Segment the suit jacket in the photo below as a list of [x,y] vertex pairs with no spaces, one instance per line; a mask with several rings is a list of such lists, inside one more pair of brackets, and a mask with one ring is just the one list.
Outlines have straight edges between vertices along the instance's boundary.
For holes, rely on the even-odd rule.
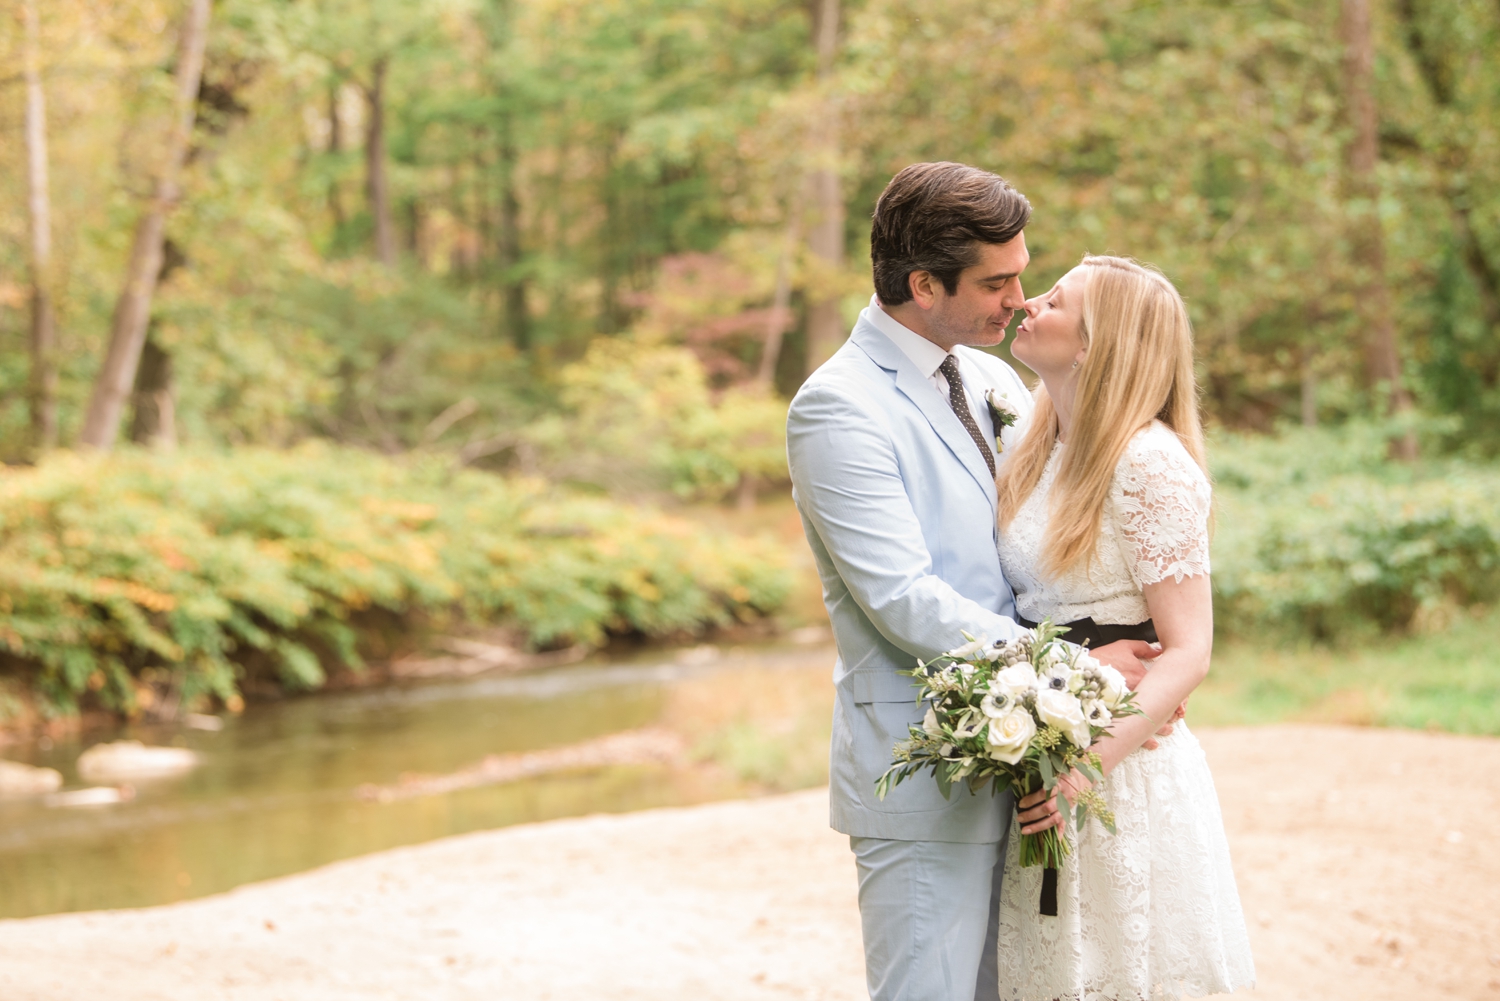
[[[845,345],[809,378],[791,403],[788,421],[788,455],[795,500],[818,568],[838,650],[830,771],[831,823],[836,830],[854,836],[901,840],[981,843],[999,840],[1009,822],[1009,798],[955,788],[947,801],[926,773],[903,782],[882,802],[875,795],[875,780],[891,762],[891,749],[922,716],[912,678],[897,674],[962,643],[962,631],[993,641],[1016,635],[1013,597],[997,555],[996,491],[982,455],[942,394],[892,340],[862,315]],[[1014,370],[992,355],[959,346],[966,387],[978,398],[990,387],[1004,391],[1023,419],[1003,433],[1006,441],[1019,440],[1033,398]],[[983,408],[980,430],[994,440],[988,408]]]

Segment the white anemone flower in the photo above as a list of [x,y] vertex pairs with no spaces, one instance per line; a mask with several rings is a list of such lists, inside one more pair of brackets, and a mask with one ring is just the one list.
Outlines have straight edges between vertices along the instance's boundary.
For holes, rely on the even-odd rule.
[[1042,672],[1038,680],[1040,687],[1060,691],[1076,692],[1082,685],[1082,677],[1081,672],[1077,672],[1065,661],[1059,661],[1050,662]]
[[1111,712],[1101,699],[1086,699],[1081,702],[1082,709],[1085,717],[1092,726],[1099,727],[1105,727],[1109,725],[1113,717]]
[[960,660],[966,660],[973,657],[979,651],[984,648],[985,644],[982,640],[971,640],[961,646],[946,652],[945,656],[951,657]]
[[961,722],[954,726],[953,733],[955,739],[964,740],[977,736],[988,722],[986,717],[981,713],[967,715]]
[[923,720],[923,730],[930,737],[937,739],[943,739],[944,735],[937,717],[934,706],[929,705]]
[[1015,699],[1008,691],[1002,690],[993,690],[982,698],[980,707],[984,715],[992,719],[998,719],[1010,712],[1014,705]]

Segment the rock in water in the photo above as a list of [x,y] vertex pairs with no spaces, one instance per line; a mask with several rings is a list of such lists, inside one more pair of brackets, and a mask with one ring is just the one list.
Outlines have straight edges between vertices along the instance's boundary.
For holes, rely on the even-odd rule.
[[51,794],[45,797],[44,801],[47,806],[67,808],[105,806],[126,802],[134,797],[134,789],[127,784],[118,788],[108,787],[95,787]]
[[59,772],[53,769],[36,767],[14,762],[0,760],[0,797],[13,797],[49,793],[59,789],[62,783],[62,778]]
[[80,776],[87,782],[110,783],[179,775],[191,770],[198,762],[198,756],[188,749],[165,747],[148,747],[134,739],[92,746],[79,757],[77,765]]

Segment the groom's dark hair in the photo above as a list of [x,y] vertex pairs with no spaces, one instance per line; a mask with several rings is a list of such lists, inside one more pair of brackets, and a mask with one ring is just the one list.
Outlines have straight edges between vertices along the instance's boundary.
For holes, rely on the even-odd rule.
[[916,163],[903,169],[888,184],[878,200],[872,217],[871,250],[875,291],[883,305],[897,305],[912,300],[908,277],[915,271],[927,271],[939,280],[950,295],[957,291],[959,273],[979,262],[978,244],[1003,244],[1015,238],[1028,223],[1032,209],[1027,199],[1000,176],[957,162]]

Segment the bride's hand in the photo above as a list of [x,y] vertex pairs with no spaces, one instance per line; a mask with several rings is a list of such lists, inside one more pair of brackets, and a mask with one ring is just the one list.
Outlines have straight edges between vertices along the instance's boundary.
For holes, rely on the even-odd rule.
[[1053,827],[1065,827],[1065,820],[1057,806],[1057,795],[1062,794],[1070,804],[1076,804],[1078,796],[1092,787],[1092,782],[1077,770],[1073,769],[1070,774],[1059,779],[1053,791],[1040,790],[1021,798],[1017,803],[1018,818],[1021,824],[1021,833],[1027,835],[1040,833]]

